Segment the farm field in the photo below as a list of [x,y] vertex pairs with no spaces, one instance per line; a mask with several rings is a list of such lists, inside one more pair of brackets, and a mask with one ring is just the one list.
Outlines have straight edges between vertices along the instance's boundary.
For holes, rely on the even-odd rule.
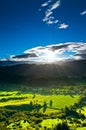
[[66,106],[68,106],[72,105],[76,102],[78,101],[79,97],[79,95],[73,95],[73,97],[69,95],[43,95],[37,94],[23,93],[17,92],[19,91],[8,92],[4,91],[6,92],[0,92],[0,107],[2,107],[10,105],[19,105],[26,104],[28,105],[32,100],[34,104],[36,102],[38,102],[41,106],[44,102],[45,101],[46,101],[48,108],[49,106],[50,108],[49,103],[51,99],[53,103],[52,108],[53,109],[60,109]]
[[[33,87],[33,89],[29,88],[30,89],[18,90],[1,90],[0,93],[0,122],[1,130],[3,129],[12,130],[16,129],[19,130],[52,130],[57,129],[55,130],[59,130],[61,129],[57,127],[61,127],[62,128],[65,124],[65,130],[84,130],[86,127],[85,128],[86,121],[85,116],[86,118],[86,108],[84,104],[84,106],[80,106],[81,99],[86,100],[82,98],[81,97],[82,90],[79,91],[80,87],[77,88],[69,86],[65,86],[61,88],[57,87],[53,88],[49,88],[51,89],[45,88]],[[82,105],[84,103],[83,101]]]

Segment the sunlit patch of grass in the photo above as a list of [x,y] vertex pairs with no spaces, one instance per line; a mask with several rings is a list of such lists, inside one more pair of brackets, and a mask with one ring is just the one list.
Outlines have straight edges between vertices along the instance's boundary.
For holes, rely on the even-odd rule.
[[0,95],[5,95],[3,96],[10,94],[8,95],[13,95],[14,93],[14,95],[18,93],[18,91],[0,91]]
[[7,128],[11,128],[9,129],[13,130],[17,128],[17,130],[22,130],[20,129],[25,130],[27,130],[30,126],[30,125],[27,121],[21,120],[20,121],[12,123],[7,126]]
[[41,124],[41,125],[44,129],[44,127],[50,128],[54,128],[56,124],[57,126],[58,123],[62,123],[62,120],[60,119],[45,119],[47,120],[43,120]]
[[83,109],[77,109],[78,114],[79,112],[80,110],[81,112],[81,113],[85,115],[86,117],[86,107],[81,108]]
[[82,108],[81,113],[85,115],[86,117],[86,107],[83,107],[83,110]]
[[55,112],[59,112],[59,110],[55,109],[47,108],[45,114],[49,114],[52,113],[52,110],[55,114]]
[[79,127],[75,130],[86,130],[86,127]]
[[73,97],[72,97],[69,95],[63,96],[65,95],[54,95],[50,96],[52,95],[48,96],[46,96],[36,95],[39,96],[35,98],[39,100],[39,103],[43,104],[44,101],[46,101],[49,108],[50,106],[50,100],[52,100],[53,104],[52,103],[52,108],[56,109],[60,109],[66,106],[68,106],[72,105],[76,102],[78,101],[79,97],[79,95],[77,95]]
[[5,107],[3,106],[7,106],[10,105],[8,106],[13,105],[18,105],[25,104],[29,104],[28,100],[26,99],[27,100],[24,99],[22,100],[12,100],[5,102],[0,102],[0,106]]
[[[45,112],[45,114],[49,114],[53,112],[54,113],[58,113],[59,111],[59,110],[51,108],[47,108]],[[43,108],[42,109],[41,107],[40,112],[43,113]]]

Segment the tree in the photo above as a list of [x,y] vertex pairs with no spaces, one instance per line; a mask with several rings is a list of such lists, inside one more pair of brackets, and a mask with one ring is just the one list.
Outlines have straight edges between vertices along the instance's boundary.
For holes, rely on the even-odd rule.
[[62,123],[57,124],[57,125],[54,130],[70,130],[68,125],[64,122]]
[[31,112],[33,109],[33,102],[31,100],[29,105]]
[[45,112],[47,108],[47,104],[45,100],[43,106],[43,114]]
[[50,107],[52,107],[53,102],[54,101],[50,100]]

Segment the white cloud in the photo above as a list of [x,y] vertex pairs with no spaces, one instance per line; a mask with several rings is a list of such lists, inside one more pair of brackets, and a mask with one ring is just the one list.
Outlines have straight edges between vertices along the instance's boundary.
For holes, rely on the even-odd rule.
[[54,22],[55,24],[58,23],[59,20],[55,20]]
[[42,4],[42,7],[44,7],[48,5],[47,1],[46,3]]
[[48,9],[45,13],[45,17],[49,17],[53,12],[49,10]]
[[50,20],[46,23],[49,24],[53,24],[53,21]]
[[49,19],[50,18],[46,17],[43,19],[43,22],[47,22]]
[[83,58],[80,56],[75,56],[75,60],[81,60]]
[[[53,10],[54,10],[60,6],[60,0],[57,1],[50,6],[49,6],[45,12],[45,17],[43,18],[43,22],[47,23],[48,25],[53,24],[57,24],[59,20],[54,18],[55,17],[51,14],[53,14]],[[49,1],[45,3],[47,4],[48,6]]]
[[54,24],[58,23],[59,20],[50,20],[50,18],[47,22],[47,24]]
[[11,55],[10,58],[12,58],[16,56],[17,55]]
[[82,15],[86,15],[86,10],[80,13]]
[[49,25],[51,24],[55,24],[58,23],[59,20],[54,20],[54,17],[50,16],[51,17],[46,17],[42,20],[45,22]]
[[57,1],[53,4],[52,5],[50,9],[51,11],[59,7],[60,5],[60,1],[61,0]]
[[[69,25],[65,24],[66,23],[60,24],[60,26],[56,23],[59,23],[59,21],[57,18],[56,20],[53,14],[54,10],[58,8],[61,4],[61,0],[56,0],[58,1],[54,2],[50,0],[48,1],[43,4],[42,3],[42,7],[48,6],[47,7],[47,9],[45,11],[45,15],[43,19],[41,20],[44,22],[49,25],[57,24],[58,28],[60,29],[64,29],[68,28]],[[49,3],[52,2],[52,3],[50,6]]]
[[62,24],[60,24],[59,29],[64,29],[68,28],[69,25],[68,25],[64,23]]
[[45,12],[45,17],[43,18],[43,22],[46,22],[48,25],[48,21],[52,21],[51,20],[55,18],[51,16],[50,16],[53,12],[48,10]]
[[48,5],[51,1],[52,0],[48,0],[48,1],[42,4],[41,6],[43,7],[48,6]]
[[9,58],[4,58],[0,60],[1,61],[7,61],[8,59]]
[[20,62],[27,62],[31,64],[32,63],[42,63],[49,62],[47,63],[52,62],[61,61],[65,60],[64,61],[71,59],[71,60],[75,60],[86,59],[86,43],[82,42],[67,42],[65,43],[56,44],[48,45],[43,47],[43,46],[36,47],[31,49],[29,49],[25,51],[24,50],[24,54],[15,56],[13,57],[12,55],[9,59],[5,59],[8,60]]

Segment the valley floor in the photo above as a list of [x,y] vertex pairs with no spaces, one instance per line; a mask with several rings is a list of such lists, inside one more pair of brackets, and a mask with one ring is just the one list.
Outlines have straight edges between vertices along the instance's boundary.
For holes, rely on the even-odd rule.
[[76,86],[68,86],[58,87],[60,86],[47,88],[35,87],[28,87],[28,88],[24,86],[19,90],[19,89],[16,90],[12,88],[12,90],[8,90],[4,89],[0,91],[0,130],[15,130],[13,129],[20,130],[85,130],[86,128],[86,86],[84,85],[80,85]]

